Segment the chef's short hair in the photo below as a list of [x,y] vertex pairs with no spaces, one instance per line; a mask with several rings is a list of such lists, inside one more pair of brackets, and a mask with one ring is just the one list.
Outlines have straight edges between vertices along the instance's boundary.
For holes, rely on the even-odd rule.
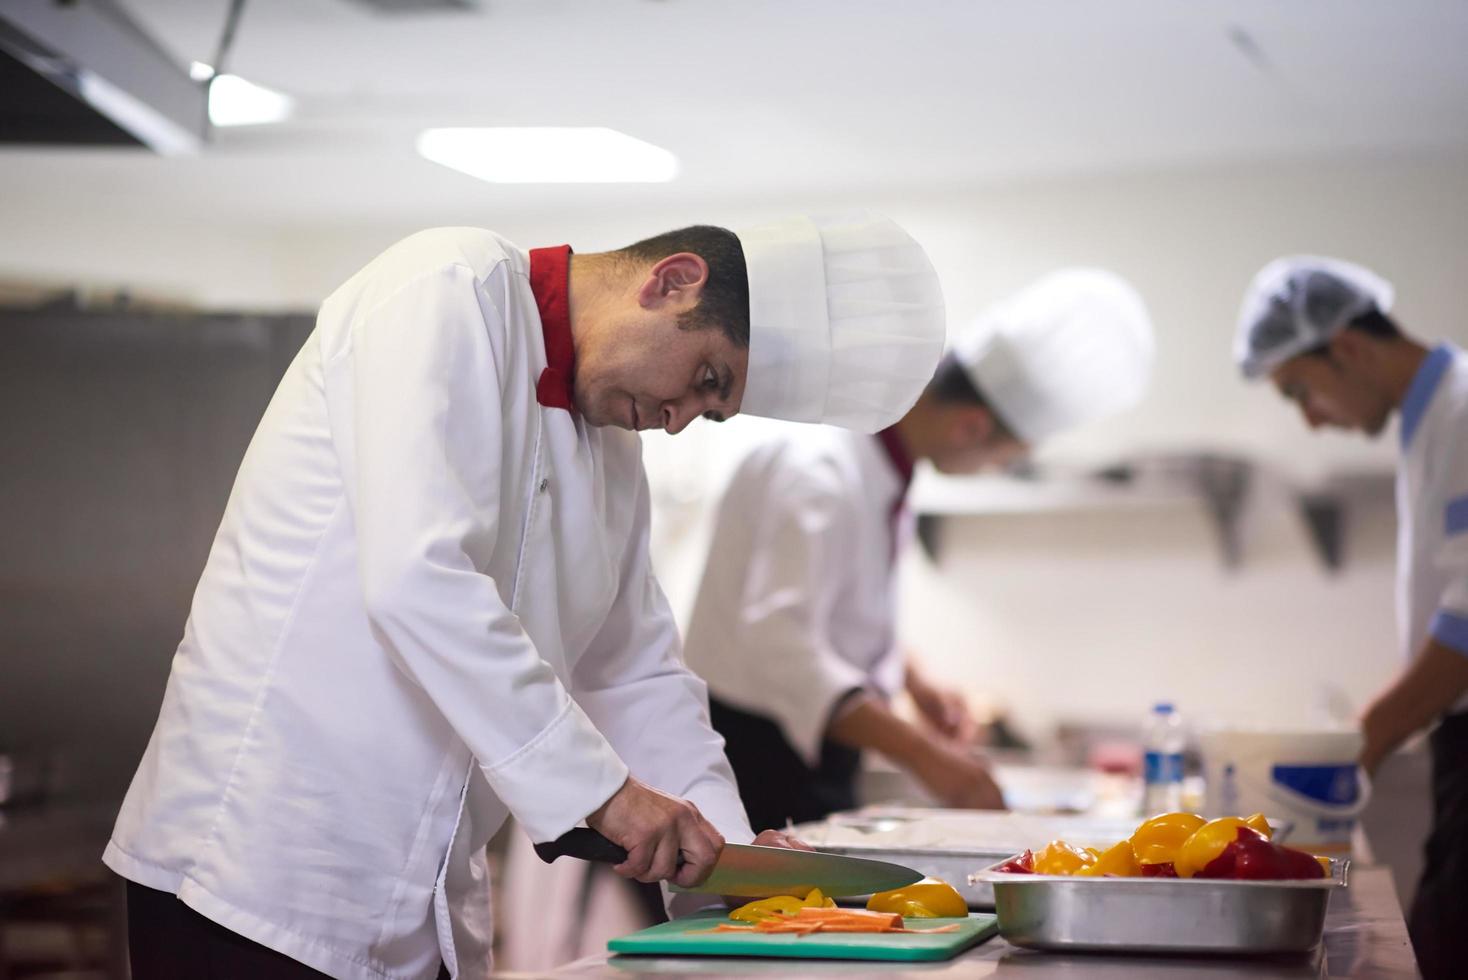
[[[1361,331],[1376,339],[1396,339],[1404,336],[1394,320],[1373,306],[1372,308],[1346,322],[1346,328]],[[1329,346],[1328,342],[1311,349],[1308,353],[1323,354],[1328,353]]]
[[998,436],[1014,439],[1013,431],[1001,414],[985,396],[964,365],[952,351],[944,354],[931,380],[927,386],[927,391],[937,404],[953,404],[982,407],[990,414],[999,430]]
[[623,256],[639,262],[654,263],[680,252],[689,252],[699,255],[708,265],[709,273],[696,308],[679,315],[678,326],[682,329],[720,328],[735,346],[746,349],[749,344],[749,298],[747,272],[743,251],[737,235],[725,228],[707,225],[694,225],[653,236],[618,250]]
[[1396,322],[1392,318],[1373,307],[1372,309],[1352,319],[1348,324],[1348,328],[1361,330],[1374,337],[1385,339],[1389,338],[1393,339],[1402,337],[1402,332]]

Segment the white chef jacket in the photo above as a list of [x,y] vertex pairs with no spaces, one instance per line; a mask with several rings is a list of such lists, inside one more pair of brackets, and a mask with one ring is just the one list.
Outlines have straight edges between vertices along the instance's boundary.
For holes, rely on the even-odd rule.
[[904,663],[895,641],[895,549],[909,534],[911,519],[902,505],[907,480],[880,438],[839,429],[801,426],[757,446],[738,466],[718,504],[706,568],[692,609],[684,648],[689,666],[706,680],[713,696],[728,705],[772,719],[805,762],[815,768],[832,711],[846,694],[862,688],[888,698],[901,689]]
[[312,333],[286,373],[245,455],[191,608],[155,728],[103,859],[126,879],[171,892],[211,920],[336,978],[429,978],[442,958],[454,976],[483,976],[489,969],[488,881],[482,847],[510,813],[537,842],[555,838],[607,801],[631,772],[662,790],[690,799],[732,842],[752,839],[719,738],[708,725],[705,687],[681,662],[676,627],[648,562],[649,496],[635,434],[587,426],[575,412],[536,401],[550,342],[571,356],[564,259],[537,269],[530,255],[489,231],[453,227],[415,234],[382,254],[325,300]]
[[[1429,636],[1468,657],[1468,355],[1447,343],[1432,350],[1416,373],[1401,406],[1400,431],[1401,449],[1396,486],[1398,521],[1398,625],[1405,658],[1417,657]],[[1453,707],[1452,712],[1468,710],[1467,695]]]

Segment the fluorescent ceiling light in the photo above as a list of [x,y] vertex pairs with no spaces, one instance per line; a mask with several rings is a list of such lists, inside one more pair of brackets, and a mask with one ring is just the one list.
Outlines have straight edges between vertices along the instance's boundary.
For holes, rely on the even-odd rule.
[[76,72],[74,76],[78,92],[86,102],[100,110],[110,119],[160,154],[168,156],[191,154],[199,150],[199,135],[196,131],[182,128],[170,117],[95,74],[83,69]]
[[634,183],[671,181],[678,172],[678,160],[671,152],[607,127],[497,127],[493,128],[445,128],[424,130],[417,139],[417,151],[425,158],[483,180],[500,183]]
[[218,126],[254,125],[279,122],[289,117],[293,109],[293,98],[263,87],[231,74],[215,75],[213,67],[205,63],[195,61],[190,64],[190,75],[195,81],[209,82],[209,116],[212,124]]

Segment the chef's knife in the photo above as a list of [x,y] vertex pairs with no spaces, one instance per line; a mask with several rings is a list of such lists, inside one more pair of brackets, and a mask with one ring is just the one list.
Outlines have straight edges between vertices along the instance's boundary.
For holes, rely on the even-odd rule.
[[[788,894],[804,895],[814,887],[831,896],[863,895],[902,887],[922,879],[922,873],[893,863],[817,852],[753,845],[725,844],[709,878],[694,889],[671,885],[673,891],[708,893],[754,898]],[[537,855],[548,863],[561,856],[615,864],[626,860],[627,852],[595,830],[577,827],[554,841],[534,845]]]

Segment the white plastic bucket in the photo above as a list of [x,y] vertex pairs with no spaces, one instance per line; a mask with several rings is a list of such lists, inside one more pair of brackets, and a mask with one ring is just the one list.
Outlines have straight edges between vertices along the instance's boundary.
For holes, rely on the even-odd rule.
[[1258,811],[1294,822],[1289,844],[1322,852],[1348,852],[1356,820],[1370,798],[1370,782],[1356,763],[1363,742],[1360,731],[1333,729],[1238,728],[1214,730],[1200,734],[1206,789],[1205,807],[1208,816],[1247,815]]

